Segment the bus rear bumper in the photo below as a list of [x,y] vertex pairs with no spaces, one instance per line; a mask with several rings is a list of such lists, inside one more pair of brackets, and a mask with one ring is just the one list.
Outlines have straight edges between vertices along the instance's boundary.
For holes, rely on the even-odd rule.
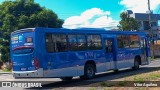
[[13,76],[13,77],[17,78],[30,77],[34,77],[32,78],[37,77],[43,77],[43,69],[41,68],[37,69],[39,70],[29,71],[14,71],[12,72]]

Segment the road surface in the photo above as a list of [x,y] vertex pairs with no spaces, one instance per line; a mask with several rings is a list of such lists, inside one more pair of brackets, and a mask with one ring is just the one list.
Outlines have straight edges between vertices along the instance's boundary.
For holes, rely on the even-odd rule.
[[123,78],[129,76],[143,73],[147,72],[151,72],[154,71],[159,70],[160,64],[160,59],[156,59],[158,60],[153,61],[148,65],[140,66],[142,67],[138,70],[134,71],[130,69],[122,70],[121,70],[118,72],[114,72],[112,71],[106,72],[102,74],[103,73],[96,75],[96,77],[94,79],[90,80],[81,80],[77,77],[76,77],[71,81],[61,81],[61,79],[57,78],[40,78],[42,79],[38,78],[39,79],[35,78],[30,78],[28,79],[29,78],[23,79],[14,79],[12,75],[13,74],[4,73],[0,73],[0,81],[40,81],[38,82],[43,81],[43,82],[46,81],[50,81],[46,83],[48,84],[42,85],[44,87],[56,88],[59,87],[73,87],[90,86],[92,84],[105,81],[123,81]]

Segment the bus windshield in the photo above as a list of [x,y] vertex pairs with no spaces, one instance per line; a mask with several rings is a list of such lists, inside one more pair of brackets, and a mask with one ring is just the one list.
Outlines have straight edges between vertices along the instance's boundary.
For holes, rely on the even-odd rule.
[[22,31],[17,32],[13,33],[12,32],[11,41],[11,49],[13,54],[25,54],[32,53],[34,49],[35,45],[34,47],[34,35],[35,35],[33,30],[31,31],[30,32],[27,28],[26,30],[22,32]]

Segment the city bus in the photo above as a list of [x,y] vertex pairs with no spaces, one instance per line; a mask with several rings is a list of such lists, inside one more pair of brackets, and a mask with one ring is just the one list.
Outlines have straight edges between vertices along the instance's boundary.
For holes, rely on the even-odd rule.
[[53,28],[42,28],[39,27],[35,28],[29,28],[17,30],[11,33],[10,47],[11,59],[13,70],[13,75],[15,78],[24,77],[32,77],[49,78],[53,77],[60,78],[63,80],[69,80],[74,77],[79,76],[80,78],[89,79],[93,78],[97,72],[98,73],[105,72],[111,70],[117,71],[120,69],[127,68],[138,69],[140,65],[144,65],[149,64],[150,60],[149,49],[148,41],[145,32],[128,31],[112,30],[108,30],[97,28],[87,28],[75,29]]

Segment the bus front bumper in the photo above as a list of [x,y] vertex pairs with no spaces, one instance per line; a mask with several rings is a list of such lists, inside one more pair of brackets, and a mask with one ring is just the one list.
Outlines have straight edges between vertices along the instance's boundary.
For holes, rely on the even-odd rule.
[[17,78],[30,77],[43,77],[43,69],[41,68],[38,69],[33,71],[12,71],[13,77]]

